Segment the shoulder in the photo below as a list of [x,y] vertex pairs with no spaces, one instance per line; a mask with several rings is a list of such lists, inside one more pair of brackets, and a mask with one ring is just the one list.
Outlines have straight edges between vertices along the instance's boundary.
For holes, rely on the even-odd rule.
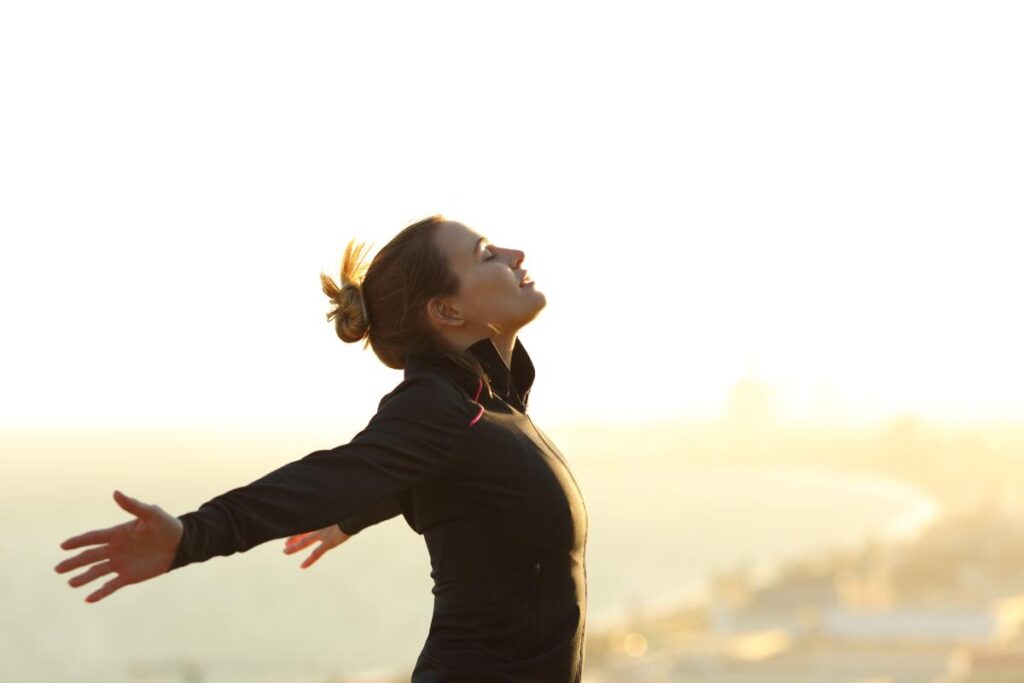
[[408,373],[404,379],[381,399],[377,411],[371,418],[365,428],[353,437],[352,443],[381,446],[409,453],[456,453],[461,451],[461,447],[482,409],[482,405],[474,401],[451,379],[439,372],[425,370]]
[[378,406],[378,416],[399,415],[411,417],[452,420],[464,420],[467,426],[472,418],[476,416],[482,406],[468,395],[454,379],[435,369],[418,369],[406,373],[405,378],[389,392],[382,397]]

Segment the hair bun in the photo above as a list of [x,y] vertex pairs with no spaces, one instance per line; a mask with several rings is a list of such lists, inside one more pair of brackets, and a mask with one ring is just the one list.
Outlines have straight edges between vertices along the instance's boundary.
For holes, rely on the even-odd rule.
[[365,244],[356,245],[355,240],[350,240],[346,248],[340,271],[341,287],[337,285],[333,279],[321,272],[321,281],[323,292],[333,301],[334,307],[327,315],[327,321],[334,320],[337,336],[346,342],[357,342],[367,337],[369,329],[369,313],[365,300],[362,284],[366,268],[363,263]]
[[358,284],[347,283],[337,290],[337,295],[332,298],[335,304],[334,308],[327,316],[328,320],[334,320],[338,336],[345,342],[355,342],[363,339],[368,333],[369,322],[365,309],[361,288]]

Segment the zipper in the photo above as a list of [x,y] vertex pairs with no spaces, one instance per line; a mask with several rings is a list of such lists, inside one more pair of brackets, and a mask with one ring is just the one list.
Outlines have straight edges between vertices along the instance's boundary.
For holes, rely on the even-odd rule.
[[[524,409],[523,412],[527,417],[535,431],[545,444],[564,466],[575,486],[585,514],[589,521],[589,514],[586,509],[586,504],[583,496],[570,467],[562,458],[558,456],[558,451],[548,441],[540,430],[538,429]],[[588,523],[584,538],[583,546],[584,550],[582,561],[583,565],[584,579],[584,590],[588,592],[588,586],[586,566],[586,554],[587,540],[589,536],[589,523]],[[583,649],[585,648],[586,618],[584,615],[584,621],[581,636],[581,649],[579,655],[579,670],[582,671],[584,656]],[[585,592],[585,600],[589,597]],[[536,567],[539,572],[539,562]]]
[[[532,421],[532,417],[524,410],[523,413],[528,419],[534,430],[537,434],[561,463],[570,476],[576,489],[585,514],[589,520],[589,514],[586,507],[585,499],[572,471],[567,462],[558,454],[558,450],[550,443]],[[584,539],[584,549],[586,546],[586,542],[589,535],[589,521]]]
[[577,491],[578,495],[586,513],[586,505],[581,491],[571,469],[566,461],[559,455],[558,451],[545,437],[532,421],[532,417],[524,411],[523,413],[528,419],[534,430],[544,443],[562,464],[565,469],[569,474]]
[[[589,518],[584,498],[573,473],[567,462],[560,456],[557,449],[553,446],[536,426],[525,405],[519,402],[521,411],[527,418],[534,430],[544,443],[562,464],[572,480],[584,510],[584,514]],[[577,661],[577,681],[579,681],[582,674],[584,663],[584,652],[586,644],[586,617],[585,614],[581,633],[580,651]],[[535,631],[536,588],[539,583],[537,577],[540,571],[540,562],[535,562],[534,567],[534,604],[531,610],[531,632]],[[584,553],[582,560],[583,564],[585,599],[588,600],[588,586],[586,560],[586,554],[587,540],[589,536],[589,522],[583,541]],[[518,393],[514,394],[518,397]]]

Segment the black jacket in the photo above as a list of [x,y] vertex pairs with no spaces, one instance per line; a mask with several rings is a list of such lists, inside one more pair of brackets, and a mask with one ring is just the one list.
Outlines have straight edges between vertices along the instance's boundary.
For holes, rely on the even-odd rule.
[[348,534],[402,513],[412,530],[423,535],[431,558],[434,607],[430,631],[413,671],[413,683],[471,681],[578,683],[582,678],[586,609],[585,553],[588,519],[581,493],[563,455],[527,414],[528,397],[536,371],[520,339],[516,340],[509,369],[488,337],[468,347],[488,373],[493,396],[479,379],[441,356],[421,355],[409,359],[402,381],[380,401],[377,413],[349,443],[311,453],[246,485],[215,497],[196,510],[179,516],[185,530],[171,569],[246,550],[261,543],[338,523]]

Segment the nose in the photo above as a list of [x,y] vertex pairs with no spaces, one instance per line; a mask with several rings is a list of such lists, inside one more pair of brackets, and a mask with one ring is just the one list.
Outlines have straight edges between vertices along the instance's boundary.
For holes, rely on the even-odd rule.
[[512,249],[508,249],[511,255],[513,268],[518,268],[525,259],[525,254],[523,251]]

